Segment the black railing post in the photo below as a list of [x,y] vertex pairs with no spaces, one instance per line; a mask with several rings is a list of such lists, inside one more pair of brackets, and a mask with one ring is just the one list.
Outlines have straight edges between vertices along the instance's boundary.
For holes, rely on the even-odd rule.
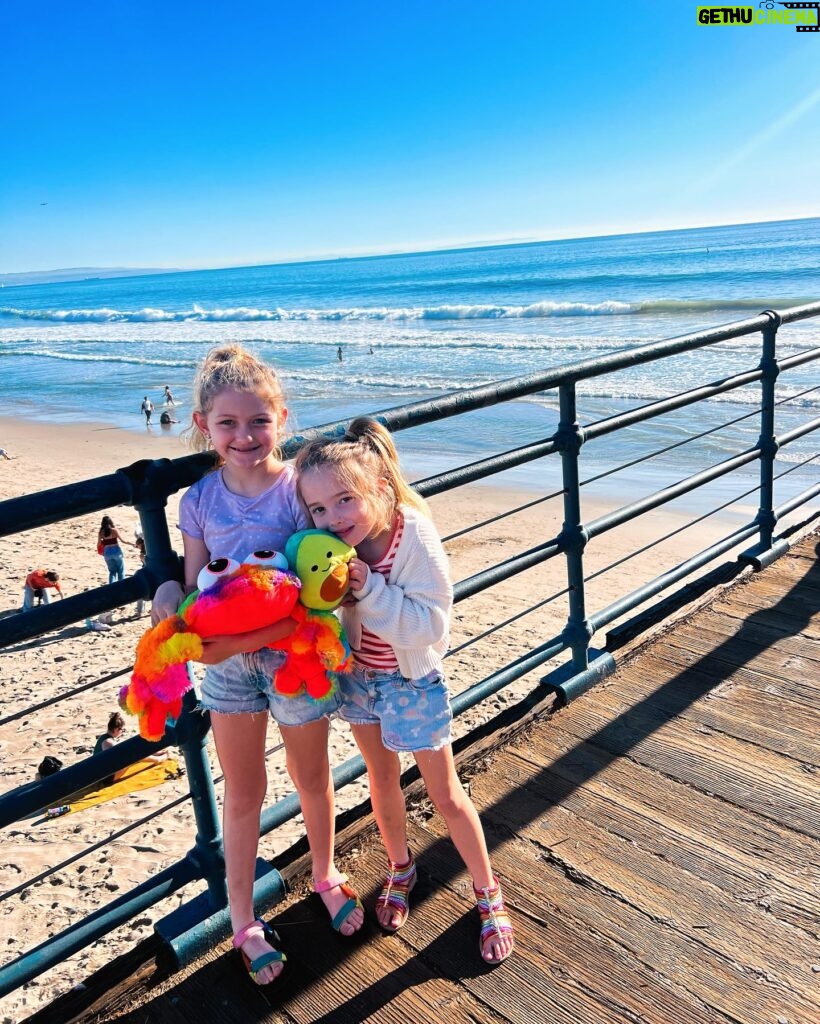
[[774,466],[776,454],[779,447],[775,431],[775,384],[780,371],[776,356],[777,332],[781,322],[781,315],[768,309],[764,314],[769,316],[770,322],[762,331],[762,356],[760,366],[763,375],[761,381],[761,426],[758,446],[760,450],[760,488],[757,521],[759,529],[759,547],[761,552],[771,550],[776,519],[774,512]]
[[586,614],[583,561],[583,551],[589,538],[582,521],[580,498],[579,453],[584,441],[584,432],[577,420],[576,396],[574,380],[559,385],[560,422],[555,438],[560,451],[562,467],[564,521],[559,540],[566,556],[569,615],[563,634],[564,642],[572,651],[572,666],[577,673],[588,669],[589,641],[594,630]]
[[[228,902],[224,866],[224,853],[212,772],[206,750],[210,721],[208,714],[197,710],[198,698],[193,687],[183,697],[183,711],[172,735],[183,754],[188,775],[188,782],[197,828],[194,847],[188,854],[207,883],[211,913],[228,906]],[[187,669],[193,685],[192,669],[189,662]]]
[[170,459],[152,460],[145,460],[135,463],[119,471],[127,476],[131,483],[131,503],[138,512],[145,542],[146,556],[142,577],[146,597],[150,597],[161,583],[171,579],[182,580],[182,560],[172,547],[166,514],[168,496],[179,489],[179,482]]

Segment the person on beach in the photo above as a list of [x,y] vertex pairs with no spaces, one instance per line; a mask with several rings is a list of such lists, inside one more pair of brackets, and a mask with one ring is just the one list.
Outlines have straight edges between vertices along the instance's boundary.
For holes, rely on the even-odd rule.
[[56,590],[60,598],[63,598],[59,575],[56,571],[39,568],[29,573],[25,579],[22,612],[33,610],[35,599],[40,603],[47,605],[51,602],[50,589]]
[[407,844],[406,811],[401,785],[399,752],[412,752],[431,798],[445,820],[452,839],[471,876],[481,921],[480,952],[486,962],[497,965],[513,951],[513,931],[498,881],[492,870],[479,815],[456,775],[451,744],[451,710],[441,662],[447,648],[453,593],[447,559],[427,506],[404,480],[390,432],[372,419],[354,419],[341,439],[318,439],[300,450],[295,462],[299,493],[316,527],[332,532],[356,549],[357,557],[350,561],[350,593],[339,611],[354,655],[354,671],[341,677],[341,717],[348,722],[367,766],[373,810],[388,857],[386,876],[376,903],[379,923],[389,933],[402,928],[409,914],[409,895],[416,881],[416,865]]
[[170,413],[165,409],[160,416],[160,425],[165,428],[175,423],[181,422],[177,419],[172,417]]
[[107,727],[107,731],[96,738],[95,746],[93,752],[94,757],[118,743],[122,736],[125,726],[125,721],[123,717],[119,712],[115,712],[109,718]]
[[106,515],[102,519],[97,538],[97,551],[104,557],[109,575],[108,584],[125,579],[124,556],[121,545],[126,544],[134,546],[131,542],[123,539],[117,530],[111,517]]
[[343,352],[342,347],[340,344],[337,349],[337,358],[339,362],[343,362]]
[[[122,739],[125,728],[125,720],[119,712],[115,712],[109,718],[106,732],[97,737],[93,751],[91,756],[96,756],[116,745]],[[140,760],[153,764],[165,762],[169,757],[169,753],[166,749],[156,754],[146,756]],[[119,779],[127,769],[122,769],[112,775],[101,780],[101,784],[110,784]]]
[[151,425],[151,418],[154,406],[146,394],[140,407],[145,416],[147,425]]
[[[135,537],[135,547],[139,556],[141,565],[145,565],[146,553],[146,547],[144,537],[141,533],[137,533]],[[145,608],[145,598],[139,598],[136,605],[136,609],[135,618],[142,618]]]
[[166,405],[171,406],[175,406],[175,401],[172,393],[169,386],[165,385],[163,399]]
[[[284,955],[273,948],[271,929],[255,917],[252,895],[262,805],[266,788],[265,742],[269,712],[277,721],[286,751],[287,768],[299,797],[313,863],[314,888],[324,903],[335,930],[350,936],[364,924],[361,901],[334,864],[334,805],[328,753],[329,717],[338,709],[339,695],[317,702],[304,693],[294,696],[279,695],[272,683],[273,674],[284,663],[284,653],[263,646],[292,633],[296,622],[287,619],[251,633],[206,639],[201,661],[207,665],[201,689],[201,708],[209,710],[216,749],[225,780],[223,819],[225,867],[234,945],[241,952],[248,971],[259,985],[273,981],[283,970]],[[213,448],[219,459],[218,468],[189,488],[179,504],[184,553],[184,589],[170,580],[155,593],[151,616],[154,623],[175,612],[184,595],[196,589],[198,575],[213,557],[227,557],[242,561],[254,550],[283,550],[289,535],[310,525],[297,496],[293,468],[281,461],[278,448],[285,434],[287,410],[280,380],[272,369],[237,344],[210,350],[194,378],[191,441],[195,449]]]

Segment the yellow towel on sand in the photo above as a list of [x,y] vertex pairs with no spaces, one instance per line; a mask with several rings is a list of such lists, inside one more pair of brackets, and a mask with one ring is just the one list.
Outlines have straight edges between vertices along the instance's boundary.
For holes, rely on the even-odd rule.
[[[157,764],[147,760],[139,761],[122,770],[120,779],[110,784],[67,800],[67,804],[70,809],[62,814],[73,813],[111,800],[121,795],[154,787],[179,776],[178,760],[170,758]],[[53,808],[50,817],[56,817]]]

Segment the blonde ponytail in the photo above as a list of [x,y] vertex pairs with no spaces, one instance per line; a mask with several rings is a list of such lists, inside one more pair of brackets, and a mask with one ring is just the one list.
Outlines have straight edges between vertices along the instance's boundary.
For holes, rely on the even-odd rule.
[[[321,439],[311,442],[299,451],[295,461],[295,468],[298,476],[323,466],[331,466],[339,475],[346,489],[362,497],[376,514],[378,532],[389,528],[399,504],[409,505],[429,517],[430,513],[426,503],[409,485],[402,474],[398,454],[391,435],[383,425],[367,417],[358,417],[352,421],[341,439]],[[379,479],[386,481],[386,489],[379,486]]]

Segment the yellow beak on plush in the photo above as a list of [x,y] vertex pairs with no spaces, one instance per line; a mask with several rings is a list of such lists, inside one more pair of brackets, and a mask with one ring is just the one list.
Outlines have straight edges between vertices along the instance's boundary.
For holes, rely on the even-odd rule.
[[349,577],[348,563],[355,555],[355,549],[324,531],[316,530],[304,530],[292,536],[286,545],[285,553],[288,563],[301,580],[300,602],[308,608],[329,611],[338,606],[348,589]]

